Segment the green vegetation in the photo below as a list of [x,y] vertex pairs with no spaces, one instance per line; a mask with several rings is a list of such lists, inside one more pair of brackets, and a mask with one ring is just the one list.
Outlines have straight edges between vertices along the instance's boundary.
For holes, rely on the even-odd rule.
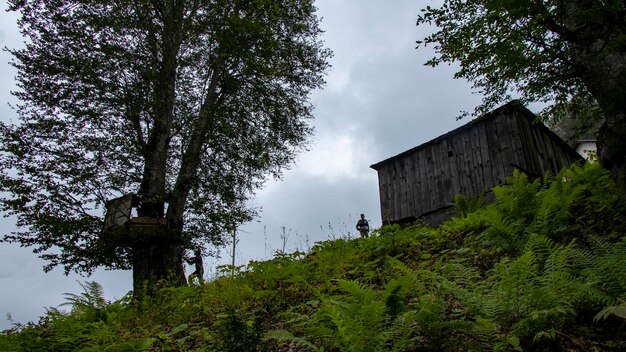
[[279,253],[271,260],[238,268],[224,267],[224,276],[202,286],[165,288],[139,303],[133,302],[131,296],[113,303],[102,301],[101,287],[95,283],[85,283],[83,295],[67,294],[70,313],[52,309],[36,324],[19,325],[0,334],[0,350],[31,351],[413,351],[559,351],[570,350],[593,351],[624,350],[626,346],[626,232],[625,203],[608,173],[595,164],[565,169],[556,176],[533,181],[520,173],[513,174],[508,185],[494,188],[495,201],[477,210],[474,202],[457,198],[457,203],[463,204],[462,217],[453,219],[436,228],[418,226],[402,229],[396,226],[382,227],[369,239],[342,239],[318,242],[309,253]]

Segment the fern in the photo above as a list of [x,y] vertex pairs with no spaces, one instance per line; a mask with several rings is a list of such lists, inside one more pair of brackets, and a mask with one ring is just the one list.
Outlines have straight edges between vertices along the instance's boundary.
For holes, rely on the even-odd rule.
[[65,295],[69,313],[52,307],[38,324],[17,327],[0,334],[0,349],[8,346],[16,350],[80,350],[84,351],[183,350],[251,351],[256,350],[343,351],[444,351],[606,349],[624,349],[617,331],[626,314],[626,224],[623,200],[615,191],[609,173],[595,166],[575,167],[541,180],[532,180],[518,172],[494,191],[496,201],[476,210],[468,203],[458,205],[466,210],[465,218],[454,218],[438,228],[388,226],[375,231],[376,236],[358,240],[341,239],[316,243],[311,253],[278,253],[275,258],[237,268],[237,275],[216,278],[209,284],[198,287],[164,288],[150,298],[137,303],[130,298],[110,304],[103,299],[101,287],[94,283],[82,283],[83,293]]
[[537,206],[537,194],[543,185],[539,178],[530,183],[527,175],[515,169],[513,176],[507,177],[507,186],[498,186],[493,189],[494,194],[496,199],[496,203],[501,211],[508,216],[526,221],[531,220],[534,216]]
[[545,260],[549,257],[553,250],[555,245],[553,241],[546,236],[534,234],[531,234],[526,242],[524,246],[524,252],[532,252],[537,264],[543,266]]
[[383,298],[375,291],[355,281],[339,280],[338,287],[344,294],[333,296],[323,300],[319,310],[315,314],[309,333],[323,340],[323,345],[330,349],[339,348],[343,351],[379,351],[385,339],[384,327],[387,317],[387,307]]
[[605,308],[601,311],[594,317],[594,321],[596,322],[600,320],[604,320],[608,318],[610,315],[614,315],[621,318],[626,320],[626,301],[625,301],[620,304],[615,306],[610,306]]
[[[131,339],[125,342],[109,346],[103,350],[109,352],[137,352],[150,351],[152,350],[152,346],[157,339],[151,338],[138,338],[136,339]],[[98,348],[96,349],[88,349],[84,350],[85,352],[92,351],[102,351]]]
[[483,196],[477,197],[473,197],[469,198],[462,195],[463,194],[459,194],[455,196],[454,205],[456,211],[460,218],[466,218],[468,214],[474,212],[479,209],[480,209],[483,204]]
[[376,292],[367,286],[358,282],[350,280],[338,280],[338,288],[348,294],[348,299],[355,301],[361,304],[368,304],[375,301],[378,296]]
[[73,311],[84,312],[92,310],[97,311],[105,309],[107,303],[103,295],[103,287],[98,283],[94,281],[84,283],[78,282],[84,292],[80,294],[68,293],[64,293],[66,302],[60,305],[62,306],[70,306]]
[[554,246],[545,261],[541,275],[537,279],[537,288],[536,297],[534,298],[535,306],[542,310],[545,307],[558,307],[564,310],[568,309],[579,300],[577,293],[580,285],[577,279],[572,272],[573,263],[572,248],[571,244],[567,246]]
[[424,345],[426,338],[420,329],[416,310],[410,310],[403,313],[396,318],[392,326],[389,330],[390,332],[387,338],[385,350],[392,351],[407,351],[416,350],[416,346]]
[[315,345],[303,338],[297,337],[293,335],[293,334],[286,330],[272,330],[265,333],[264,340],[275,340],[281,344],[287,344],[305,347],[315,352],[324,352],[324,348],[322,347],[319,348]]
[[520,318],[526,311],[531,303],[531,298],[530,294],[535,288],[536,283],[537,267],[535,263],[535,259],[532,252],[527,252],[513,261],[509,262],[505,261],[497,265],[495,269],[496,276],[500,279],[495,288],[495,295],[492,297],[497,300],[504,306],[503,310],[507,314],[497,317],[504,325],[508,325],[513,321]]
[[614,305],[621,301],[626,300],[626,282],[624,279],[626,276],[626,237],[622,238],[621,242],[613,243],[603,238],[595,236],[588,236],[588,240],[591,244],[591,250],[587,252],[584,258],[588,261],[586,267],[582,272],[588,282],[603,294],[601,303],[609,306]]
[[577,237],[581,238],[589,234],[601,235],[614,240],[620,239],[613,234],[626,232],[626,219],[622,216],[626,210],[626,203],[622,193],[612,180],[609,172],[598,165],[586,163],[583,167],[577,165],[561,170],[553,180],[543,189],[537,195],[539,201],[536,216],[531,228],[535,231],[560,242],[568,242]]
[[479,341],[489,342],[494,340],[500,333],[500,328],[498,324],[489,319],[479,317],[476,318],[476,322],[473,326],[471,331],[472,335],[476,336]]

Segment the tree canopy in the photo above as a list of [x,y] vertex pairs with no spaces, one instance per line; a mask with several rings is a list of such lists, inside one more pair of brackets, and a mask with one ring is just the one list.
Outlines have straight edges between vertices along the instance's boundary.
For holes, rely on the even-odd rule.
[[[587,111],[596,104],[601,111],[601,127],[597,135],[600,148],[600,159],[603,165],[612,170],[625,188],[626,111],[626,4],[621,0],[583,0],[561,1],[537,0],[445,0],[440,7],[425,7],[418,16],[417,25],[431,24],[436,27],[435,31],[418,42],[418,46],[434,45],[436,56],[426,63],[431,66],[458,61],[460,68],[454,77],[469,79],[476,91],[484,95],[483,104],[476,109],[477,113],[485,112],[517,93],[524,102],[541,101],[550,104],[554,111],[576,108]],[[585,119],[589,116],[577,114],[579,118]],[[564,116],[562,111],[553,116]]]
[[[582,66],[575,45],[593,45],[594,38],[585,35],[589,27],[596,27],[597,31],[606,35],[606,42],[612,41],[617,45],[624,29],[624,3],[620,0],[601,1],[587,0],[568,1],[567,7],[564,2],[539,0],[472,0],[468,1],[447,0],[439,7],[426,6],[418,16],[417,25],[432,24],[438,29],[418,42],[418,46],[434,45],[437,55],[425,64],[433,66],[455,62],[460,63],[460,69],[454,77],[468,79],[476,90],[484,95],[483,105],[478,108],[480,112],[486,112],[502,102],[511,98],[512,93],[519,94],[524,101],[541,101],[549,103],[567,103],[575,96],[590,94],[584,75],[588,70]],[[596,56],[601,55],[601,51],[620,50],[617,46],[597,48]]]
[[308,99],[312,90],[321,87],[330,52],[322,46],[319,23],[312,0],[104,1],[10,0],[10,10],[22,13],[18,25],[27,41],[24,49],[9,49],[17,74],[18,122],[0,125],[0,190],[9,195],[0,201],[0,210],[18,217],[19,232],[5,235],[3,240],[31,247],[50,263],[46,269],[61,265],[68,271],[92,271],[95,267],[136,268],[139,255],[153,255],[154,249],[171,245],[160,243],[115,245],[113,251],[103,251],[99,243],[103,209],[106,201],[127,193],[138,194],[142,202],[138,215],[167,218],[168,236],[172,238],[173,260],[153,258],[154,265],[180,271],[183,250],[223,242],[222,233],[255,214],[245,202],[269,175],[278,176],[304,146],[311,130],[312,107]]

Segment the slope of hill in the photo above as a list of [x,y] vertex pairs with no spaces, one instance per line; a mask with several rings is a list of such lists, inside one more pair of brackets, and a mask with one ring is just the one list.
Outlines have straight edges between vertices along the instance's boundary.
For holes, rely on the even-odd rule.
[[137,304],[129,297],[116,302],[104,302],[99,284],[86,282],[84,294],[67,294],[68,313],[52,308],[37,324],[19,325],[0,333],[0,350],[23,351],[411,351],[603,351],[626,350],[626,203],[606,172],[595,165],[565,169],[555,176],[533,181],[518,172],[509,179],[509,185],[494,188],[495,202],[481,207],[481,201],[456,198],[457,217],[436,228],[417,225],[403,230],[396,226],[382,227],[367,239],[341,239],[316,243],[309,253],[278,253],[272,260],[252,263],[242,268],[224,267],[223,277],[201,286],[161,289],[155,297]]

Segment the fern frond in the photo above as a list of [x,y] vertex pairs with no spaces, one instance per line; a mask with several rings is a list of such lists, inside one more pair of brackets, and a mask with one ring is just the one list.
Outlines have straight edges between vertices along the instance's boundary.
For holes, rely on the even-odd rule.
[[553,249],[555,245],[553,241],[548,237],[543,235],[531,234],[528,239],[524,247],[524,252],[532,251],[539,264],[543,264],[543,261],[549,256]]
[[84,291],[79,295],[71,293],[64,293],[66,302],[63,303],[59,306],[71,306],[73,310],[78,310],[88,308],[99,309],[103,309],[106,307],[107,303],[104,297],[103,287],[98,283],[94,281],[84,283],[78,282]]
[[294,344],[298,346],[302,346],[310,349],[313,351],[321,351],[317,346],[303,338],[294,336],[292,333],[286,330],[272,330],[267,332],[266,332],[263,338],[265,340],[275,340],[282,344],[286,343],[290,344]]
[[597,236],[587,236],[592,247],[588,253],[577,252],[581,255],[586,254],[589,262],[587,267],[582,270],[582,275],[584,275],[588,283],[605,294],[603,304],[614,305],[622,299],[626,298],[626,267],[626,237],[622,238],[622,242],[612,243],[604,239]]
[[600,320],[604,320],[610,316],[610,315],[614,315],[624,319],[626,320],[626,301],[624,301],[620,304],[615,306],[609,306],[605,308],[597,314],[594,318],[594,322],[596,322]]
[[378,294],[374,290],[370,288],[365,285],[353,280],[338,280],[338,286],[339,288],[357,301],[364,303],[370,302],[376,300]]

